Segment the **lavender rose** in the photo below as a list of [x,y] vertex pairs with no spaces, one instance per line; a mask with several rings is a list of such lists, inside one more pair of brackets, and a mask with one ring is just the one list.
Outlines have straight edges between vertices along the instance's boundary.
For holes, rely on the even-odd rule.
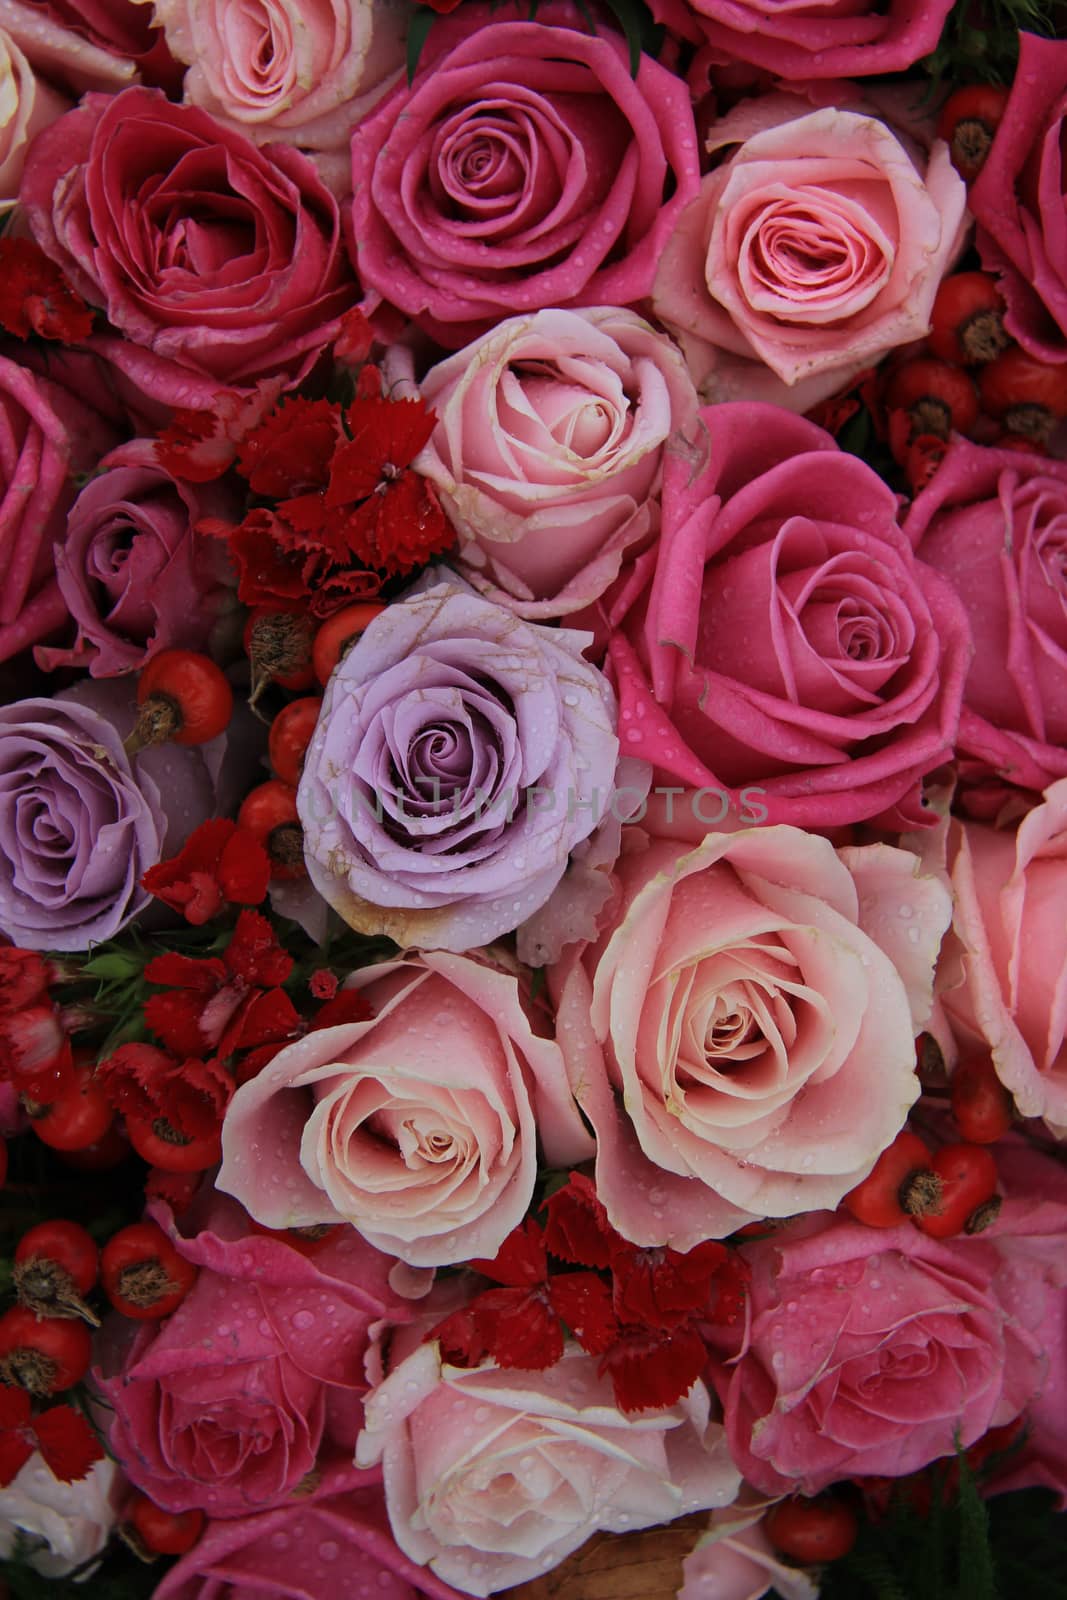
[[123,683],[85,681],[53,698],[26,699],[0,708],[0,931],[22,948],[79,951],[116,934],[143,910],[151,899],[140,886],[141,875],[164,855],[174,853],[194,827],[227,803],[215,781],[221,776],[228,735],[197,749],[166,745],[145,750],[131,763],[121,744],[134,719],[133,690]]
[[580,656],[588,635],[521,622],[509,612],[459,587],[443,583],[388,609],[376,618],[330,679],[298,794],[309,875],[323,896],[355,929],[388,935],[400,944],[463,951],[512,930],[546,901],[564,874],[571,849],[591,833],[607,809],[618,754],[613,697],[606,680]]
[[229,595],[218,542],[193,535],[198,520],[208,516],[227,517],[231,511],[230,497],[216,484],[193,484],[175,478],[159,464],[152,440],[136,439],[118,448],[101,463],[102,472],[86,485],[68,514],[66,542],[56,546],[55,559],[59,591],[79,631],[74,648],[38,650],[38,660],[46,669],[65,664],[87,667],[93,676],[105,677],[138,670],[156,652],[173,646],[201,650],[207,646]]

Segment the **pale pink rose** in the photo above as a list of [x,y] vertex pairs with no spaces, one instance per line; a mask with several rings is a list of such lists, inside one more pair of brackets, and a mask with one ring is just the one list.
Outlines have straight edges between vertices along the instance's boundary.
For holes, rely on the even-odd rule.
[[154,0],[153,20],[164,29],[171,54],[190,65],[184,81],[184,99],[244,132],[257,143],[279,141],[316,151],[336,151],[347,145],[349,134],[390,85],[403,64],[405,32],[410,12],[409,0]]
[[436,1341],[412,1349],[366,1398],[366,1426],[356,1447],[358,1465],[383,1465],[387,1507],[395,1539],[404,1553],[465,1592],[479,1597],[536,1577],[555,1566],[600,1528],[616,1533],[656,1525],[690,1512],[729,1504],[741,1484],[703,1382],[698,1381],[674,1407],[626,1416],[615,1405],[610,1380],[598,1375],[596,1359],[568,1344],[560,1361],[543,1372],[503,1370],[491,1365],[467,1370],[442,1364]]
[[769,1502],[762,1500],[750,1504],[753,1498],[749,1493],[735,1505],[712,1513],[709,1528],[683,1563],[684,1582],[676,1600],[759,1600],[772,1588],[781,1600],[818,1600],[819,1588],[806,1571],[787,1565],[766,1534],[762,1521]]
[[137,80],[135,63],[101,42],[84,36],[79,30],[78,6],[73,5],[67,15],[59,18],[64,7],[25,3],[21,0],[0,0],[0,26],[40,74],[79,95],[87,90],[114,92]]
[[956,821],[950,833],[950,863],[955,899],[954,929],[962,948],[963,983],[943,990],[941,1001],[962,1048],[987,1046],[1002,1082],[1011,1092],[1022,1117],[1042,1117],[1057,1136],[1067,1138],[1067,931],[1063,911],[1067,893],[1067,778],[1047,789],[1044,802],[1025,815],[1016,832]]
[[373,1244],[418,1267],[491,1256],[526,1213],[536,1180],[538,1136],[549,1165],[569,1165],[587,1158],[593,1151],[569,1092],[562,1057],[554,1042],[535,1035],[515,976],[465,956],[433,952],[361,969],[347,983],[361,991],[372,1012],[371,1020],[314,1031],[276,1055],[257,1077],[238,1089],[225,1118],[219,1189],[236,1196],[257,1220],[273,1228],[349,1221]]
[[38,80],[30,63],[13,36],[0,25],[0,213],[16,204],[27,147],[38,132],[68,109],[70,102],[45,83]]
[[839,855],[824,838],[776,825],[707,836],[698,847],[636,835],[616,867],[620,895],[595,944],[572,948],[549,974],[560,1040],[576,1097],[597,1135],[596,1187],[616,1230],[637,1243],[686,1249],[755,1219],[834,1206],[865,1175],[901,1127],[920,1090],[914,1071],[914,1037],[929,1010],[931,969],[951,912],[948,891],[909,853],[880,845]]
[[937,286],[959,250],[967,195],[943,141],[936,141],[927,160],[875,117],[830,107],[815,111],[792,95],[774,95],[742,105],[713,126],[708,149],[739,148],[703,180],[699,196],[687,206],[660,259],[652,300],[654,310],[680,342],[698,388],[708,400],[765,400],[805,412],[892,349],[926,334]]
[[662,455],[672,434],[696,435],[698,399],[677,348],[634,313],[606,306],[587,310],[544,309],[528,317],[514,317],[432,369],[420,384],[421,395],[437,411],[437,428],[416,465],[434,484],[460,539],[459,562],[465,577],[485,595],[528,618],[545,619],[567,615],[599,597],[615,578],[625,557],[652,543],[658,531]]
[[910,1225],[878,1231],[837,1216],[803,1218],[741,1251],[752,1268],[751,1313],[743,1351],[715,1373],[732,1450],[748,1482],[768,1494],[815,1493],[841,1478],[855,1476],[905,1476],[980,1439],[989,1429],[1012,1421],[1043,1390],[1047,1368],[1040,1317],[1052,1301],[1044,1289],[1021,1302],[1015,1274],[1004,1276],[1001,1244],[982,1234],[939,1242]]

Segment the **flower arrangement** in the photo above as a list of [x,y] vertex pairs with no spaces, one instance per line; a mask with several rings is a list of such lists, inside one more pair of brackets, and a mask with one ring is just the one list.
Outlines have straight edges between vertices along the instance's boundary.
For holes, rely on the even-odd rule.
[[1067,1507],[1067,926],[1067,217],[1063,171],[1067,14],[1055,0],[758,4],[751,0],[428,0],[0,0],[0,1594],[134,1600],[461,1600],[506,1592],[521,1600],[1004,1600],[1065,1594],[1054,1559]]

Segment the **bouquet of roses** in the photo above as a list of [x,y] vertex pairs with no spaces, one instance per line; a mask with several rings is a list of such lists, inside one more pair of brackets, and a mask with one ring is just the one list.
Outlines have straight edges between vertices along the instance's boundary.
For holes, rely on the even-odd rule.
[[1067,184],[1064,8],[1030,1],[538,0],[0,0],[0,1551],[8,1593],[187,1600],[457,1600],[511,1590],[520,1600],[1000,1599],[1063,1595],[1051,1563],[1067,1494]]

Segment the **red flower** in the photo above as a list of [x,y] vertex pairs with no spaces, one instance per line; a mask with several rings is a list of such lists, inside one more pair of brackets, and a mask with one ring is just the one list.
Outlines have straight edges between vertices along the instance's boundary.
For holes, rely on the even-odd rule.
[[558,1190],[548,1199],[546,1207],[548,1215],[545,1237],[547,1247],[552,1254],[563,1260],[589,1267],[606,1268],[611,1264],[614,1252],[622,1241],[608,1221],[606,1211],[596,1194],[595,1186],[591,1179],[575,1171],[566,1186]]
[[[370,322],[357,306],[342,315],[340,332],[334,343],[333,352],[334,360],[343,366],[358,367],[367,359],[374,341],[374,335]],[[460,0],[451,0],[451,4],[458,4]]]
[[0,1080],[8,1080],[23,1094],[42,1103],[52,1103],[64,1090],[71,1080],[72,1052],[70,1041],[62,1026],[58,1010],[46,997],[0,1018]]
[[233,821],[225,818],[207,821],[194,830],[178,855],[149,869],[142,879],[143,887],[174,910],[182,913],[190,924],[200,926],[219,913],[227,902],[245,905],[259,904],[267,894],[271,862],[262,844],[249,830],[241,828]]
[[292,970],[292,959],[276,939],[270,923],[255,911],[242,911],[222,957],[194,958],[171,952],[154,958],[144,969],[147,981],[168,987],[171,992],[151,997],[143,1007],[146,1023],[170,1051],[180,1057],[195,1057],[210,1051],[224,1058],[238,1049],[262,1043],[265,1029],[276,1030],[282,1013],[299,1025],[299,1019],[286,995],[271,993],[268,1001],[263,995],[284,983]]
[[342,564],[338,563],[334,549],[313,534],[300,533],[277,511],[261,506],[249,511],[239,526],[208,518],[198,524],[199,533],[226,539],[238,574],[238,598],[246,605],[284,605],[297,600],[305,603],[310,614],[322,620],[352,601],[375,598],[381,587],[381,577],[351,563],[344,546]]
[[275,499],[282,499],[311,490],[324,488],[328,481],[330,462],[335,450],[344,437],[339,406],[326,400],[309,400],[296,397],[282,402],[244,440],[238,455],[238,468],[256,494]]
[[232,465],[241,442],[274,404],[282,387],[282,379],[261,380],[249,394],[227,389],[218,389],[212,410],[175,409],[170,425],[159,434],[155,453],[161,466],[175,477],[191,482],[207,482],[218,478]]
[[669,1332],[630,1328],[624,1330],[601,1359],[600,1370],[611,1377],[616,1400],[622,1410],[630,1412],[672,1405],[687,1392],[703,1372],[707,1359],[707,1347],[698,1332],[690,1326],[682,1326]]
[[713,1279],[728,1257],[726,1246],[710,1239],[684,1254],[668,1248],[640,1249],[630,1246],[618,1250],[613,1259],[613,1304],[620,1322],[653,1329],[669,1330],[696,1316],[707,1315],[712,1309]]
[[326,1001],[332,1000],[338,992],[338,979],[329,969],[318,969],[310,975],[308,986],[313,997]]
[[14,946],[0,948],[0,1016],[11,1015],[44,998],[51,982],[55,981],[55,969],[36,952]]
[[104,1457],[104,1452],[86,1418],[69,1405],[53,1406],[35,1417],[31,1417],[31,1397],[27,1391],[16,1385],[0,1385],[0,1487],[7,1487],[38,1448],[53,1475],[62,1482],[72,1482],[84,1478],[93,1464]]
[[86,303],[70,286],[55,263],[50,260],[36,243],[28,239],[0,237],[0,326],[21,339],[36,334],[44,338],[72,344],[88,338],[92,332],[93,316]]
[[189,1140],[211,1137],[218,1131],[235,1086],[233,1079],[217,1059],[188,1058],[181,1061],[152,1045],[138,1042],[120,1046],[97,1067],[96,1074],[116,1109],[127,1115],[153,1122],[161,1119]]

